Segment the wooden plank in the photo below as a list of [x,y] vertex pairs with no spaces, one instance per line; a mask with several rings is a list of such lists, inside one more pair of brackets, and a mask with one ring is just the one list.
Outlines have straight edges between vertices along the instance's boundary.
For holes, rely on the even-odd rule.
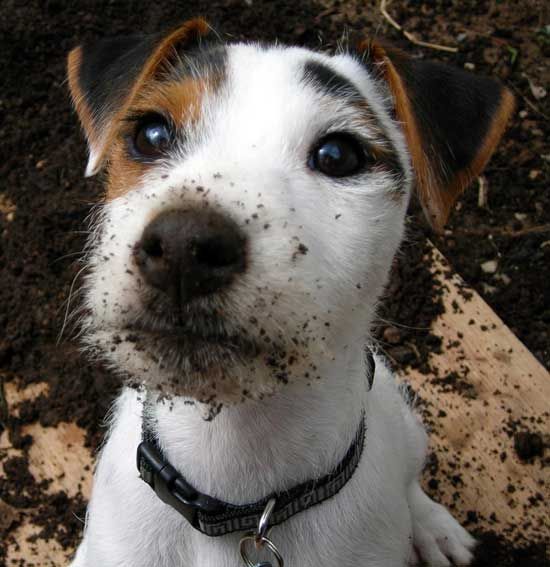
[[[405,378],[419,395],[425,418],[429,425],[432,448],[438,460],[438,469],[435,475],[441,499],[462,522],[466,520],[468,511],[475,512],[480,520],[474,527],[500,532],[510,537],[518,536],[532,542],[548,536],[548,505],[538,501],[536,495],[542,493],[550,482],[550,467],[543,468],[538,458],[533,464],[523,464],[514,451],[512,438],[505,432],[516,427],[537,431],[548,431],[548,409],[550,397],[550,380],[547,372],[476,293],[468,289],[458,276],[449,274],[449,269],[443,257],[434,250],[434,270],[446,288],[444,299],[447,310],[433,325],[433,331],[443,337],[444,347],[442,354],[432,355],[430,363],[435,369],[434,374],[424,375],[416,371],[407,372]],[[30,451],[30,469],[37,480],[52,479],[51,491],[62,489],[73,495],[80,490],[85,497],[90,494],[92,455],[84,446],[84,432],[74,424],[63,423],[54,428],[44,428],[37,424],[25,427],[23,432],[32,434],[35,442]],[[17,544],[8,546],[8,564],[23,558],[38,565],[64,565],[73,550],[63,550],[56,541],[27,541],[37,530],[32,521],[33,510],[22,510],[24,521],[16,534]],[[40,394],[48,385],[37,385],[21,390],[13,382],[6,384],[6,398],[11,412],[16,412],[20,402]],[[0,476],[4,459],[20,453],[10,446],[5,432],[0,439]],[[439,380],[454,370],[463,383],[461,391]],[[429,491],[433,485],[432,474],[428,471],[425,480]],[[471,294],[469,301],[463,296]]]
[[[525,430],[547,434],[550,405],[550,376],[544,368],[475,291],[469,288],[458,275],[452,274],[443,256],[434,248],[432,268],[445,289],[444,301],[447,311],[433,323],[432,331],[443,338],[443,353],[431,355],[429,363],[435,370],[434,374],[424,375],[417,371],[410,371],[404,376],[423,401],[425,420],[429,423],[431,444],[439,462],[436,479],[439,484],[437,493],[443,492],[442,500],[462,522],[466,521],[468,511],[477,515],[480,521],[471,527],[495,531],[519,541],[547,541],[550,532],[548,494],[550,483],[550,467],[544,467],[539,457],[531,463],[524,463],[518,457],[514,448],[513,432]],[[426,485],[432,477],[428,469],[425,476]],[[546,504],[539,498],[546,490]],[[457,373],[445,380],[451,371]]]

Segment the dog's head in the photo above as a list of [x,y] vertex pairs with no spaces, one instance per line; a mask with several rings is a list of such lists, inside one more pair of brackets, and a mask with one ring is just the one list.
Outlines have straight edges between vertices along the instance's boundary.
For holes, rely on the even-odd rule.
[[237,400],[270,392],[290,380],[312,381],[335,368],[343,374],[357,359],[402,232],[410,192],[413,185],[432,225],[441,228],[456,197],[486,164],[500,137],[513,107],[513,96],[496,82],[432,63],[412,59],[373,43],[363,43],[356,52],[329,56],[298,48],[252,44],[224,45],[212,37],[204,20],[192,20],[168,35],[126,37],[78,47],[69,54],[69,85],[89,146],[88,176],[106,167],[106,193],[88,261],[86,338],[113,366],[136,380],[204,400]]

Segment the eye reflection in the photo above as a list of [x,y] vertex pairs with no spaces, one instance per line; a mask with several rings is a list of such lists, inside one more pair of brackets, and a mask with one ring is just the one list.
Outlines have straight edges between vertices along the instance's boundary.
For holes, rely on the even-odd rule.
[[136,153],[140,156],[150,158],[156,158],[162,156],[166,150],[170,145],[172,140],[172,136],[169,125],[165,119],[159,116],[148,117],[148,119],[137,126],[133,141],[133,147]]

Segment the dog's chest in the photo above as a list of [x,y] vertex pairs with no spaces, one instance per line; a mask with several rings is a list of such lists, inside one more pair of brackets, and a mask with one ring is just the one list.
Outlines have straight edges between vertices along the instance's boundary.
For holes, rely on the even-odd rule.
[[[300,520],[288,521],[287,525],[274,528],[269,536],[280,551],[286,565],[298,565],[304,567],[319,567],[319,565],[375,565],[373,558],[385,557],[386,564],[398,567],[405,566],[410,553],[410,530],[408,521],[388,521],[387,517],[383,519],[385,526],[374,530],[376,537],[366,528],[368,522],[373,523],[373,515],[368,519],[358,514],[358,510],[351,510],[347,518],[330,517],[330,513],[321,506],[318,513],[306,512]],[[163,549],[173,551],[167,553],[163,567],[175,567],[181,565],[188,567],[247,567],[239,553],[240,534],[218,538],[208,538],[197,533],[186,530],[185,537],[166,544]],[[256,554],[251,547],[250,558],[254,567],[279,567],[278,562],[272,554],[264,551]],[[135,565],[140,565],[137,557]],[[401,503],[406,509],[406,502]]]
[[[381,414],[368,428],[366,446],[360,464],[348,484],[334,497],[295,516],[271,530],[269,536],[280,551],[287,565],[314,567],[321,565],[377,565],[373,558],[390,558],[384,565],[403,566],[410,551],[410,516],[405,494],[396,489],[404,483],[390,474],[380,475],[382,470],[403,471],[398,462],[387,462],[391,451],[387,451],[386,444],[377,441],[381,435],[379,428],[388,432],[391,424],[385,423],[385,414]],[[193,529],[182,516],[161,501],[138,476],[133,457],[121,458],[126,453],[134,453],[140,438],[141,404],[131,392],[120,406],[115,426],[103,452],[96,482],[99,487],[93,500],[97,521],[89,529],[102,532],[96,534],[105,544],[102,549],[90,550],[91,554],[118,550],[123,545],[124,566],[149,567],[154,564],[160,567],[238,567],[244,565],[239,553],[240,533],[218,537],[208,537]],[[112,564],[112,556],[96,556],[91,564]],[[273,556],[253,556],[253,561],[269,560],[276,567]],[[251,481],[239,483],[246,489],[254,491]],[[125,542],[121,542],[120,534],[124,534]]]

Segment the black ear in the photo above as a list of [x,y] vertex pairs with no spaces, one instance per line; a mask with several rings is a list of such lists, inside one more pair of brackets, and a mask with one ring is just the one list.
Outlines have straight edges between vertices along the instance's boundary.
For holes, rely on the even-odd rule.
[[416,189],[429,222],[437,230],[441,230],[447,219],[451,208],[460,194],[482,171],[497,146],[515,106],[514,96],[495,79],[477,76],[441,63],[412,59],[399,50],[371,42],[366,42],[359,47],[366,63],[386,81],[393,97],[395,117],[402,125],[416,177]]
[[70,93],[79,118],[85,132],[89,148],[89,159],[86,171],[86,177],[95,174],[101,167],[105,153],[111,137],[111,126],[116,116],[123,113],[132,100],[135,93],[142,84],[156,73],[162,65],[169,65],[172,57],[180,48],[189,48],[209,32],[209,25],[200,18],[185,23],[169,34],[135,35],[101,40],[92,45],[83,44],[69,52],[67,70]]

